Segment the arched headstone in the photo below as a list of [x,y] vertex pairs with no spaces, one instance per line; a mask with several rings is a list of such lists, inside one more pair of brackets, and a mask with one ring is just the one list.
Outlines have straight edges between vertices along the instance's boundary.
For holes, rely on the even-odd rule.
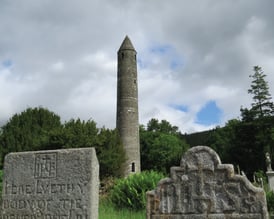
[[171,178],[167,178],[160,181],[155,190],[147,192],[147,219],[202,219],[206,218],[215,219],[220,219],[227,218],[232,219],[236,218],[253,219],[268,219],[266,199],[263,189],[253,186],[246,177],[234,174],[233,166],[229,164],[221,164],[220,158],[215,151],[208,147],[204,146],[198,146],[192,148],[186,152],[182,158],[180,166],[171,168]]

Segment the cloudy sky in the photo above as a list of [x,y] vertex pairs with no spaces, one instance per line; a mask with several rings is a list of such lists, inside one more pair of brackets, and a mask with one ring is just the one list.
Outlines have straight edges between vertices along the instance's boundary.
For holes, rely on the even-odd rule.
[[63,121],[79,118],[84,120],[93,119],[101,127],[115,128],[116,98],[117,52],[125,36],[129,36],[138,54],[139,109],[140,123],[145,124],[152,118],[164,119],[179,127],[182,132],[190,133],[224,125],[230,119],[239,118],[241,106],[249,108],[253,97],[247,93],[251,80],[248,76],[253,73],[253,66],[260,65],[266,74],[272,96],[274,96],[274,0],[260,0],[172,0],[78,0],[0,0],[0,125],[5,124],[11,116],[30,107],[42,106],[58,114]]

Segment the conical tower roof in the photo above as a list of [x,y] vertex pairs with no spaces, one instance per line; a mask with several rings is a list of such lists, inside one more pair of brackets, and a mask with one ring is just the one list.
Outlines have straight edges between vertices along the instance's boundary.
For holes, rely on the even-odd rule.
[[134,49],[133,45],[130,40],[128,36],[126,36],[120,47],[119,51],[124,50],[134,50],[135,52],[135,47]]

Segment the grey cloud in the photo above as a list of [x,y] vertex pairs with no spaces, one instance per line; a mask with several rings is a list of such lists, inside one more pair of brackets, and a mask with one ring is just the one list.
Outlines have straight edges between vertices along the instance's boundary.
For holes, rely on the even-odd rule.
[[[43,105],[58,113],[63,118],[80,117],[84,119],[93,118],[98,124],[114,128],[116,105],[116,53],[125,35],[129,35],[138,53],[138,58],[149,65],[139,67],[140,118],[143,123],[153,116],[169,119],[181,127],[182,131],[193,131],[210,128],[195,123],[195,114],[210,98],[214,98],[224,112],[223,124],[228,119],[239,116],[239,106],[250,104],[250,98],[247,92],[250,82],[248,77],[252,72],[252,66],[261,64],[268,76],[272,93],[274,89],[274,66],[272,62],[274,54],[273,25],[274,15],[272,11],[274,2],[270,0],[261,2],[253,0],[231,1],[196,0],[192,1],[176,0],[171,3],[163,0],[141,1],[104,0],[82,1],[63,0],[57,1],[21,0],[9,1],[2,0],[0,11],[0,64],[9,59],[13,63],[9,80],[1,75],[2,70],[0,68],[0,85],[5,84],[4,89],[0,87],[1,98],[5,97],[4,92],[10,93],[1,106],[5,115],[0,117],[0,121],[4,121],[15,112],[20,112],[27,106]],[[148,49],[155,45],[171,45],[182,60],[183,65],[176,69],[169,69],[173,54],[161,57],[154,53],[155,63]],[[190,112],[179,112],[168,107],[168,104],[187,105]],[[219,96],[210,96],[209,89],[218,90]]]

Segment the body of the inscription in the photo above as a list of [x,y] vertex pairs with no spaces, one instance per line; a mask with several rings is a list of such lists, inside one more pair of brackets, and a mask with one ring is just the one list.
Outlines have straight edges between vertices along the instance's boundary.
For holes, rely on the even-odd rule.
[[147,193],[147,219],[158,219],[165,218],[169,219],[190,218],[198,219],[203,218],[210,218],[214,219],[225,218],[243,218],[248,219],[253,218],[259,219],[261,218],[268,219],[264,190],[255,187],[245,178],[234,174],[233,167],[230,165],[221,164],[219,157],[212,149],[204,146],[199,146],[191,149],[183,156],[180,167],[171,167],[171,178],[162,179],[155,190]]
[[1,219],[98,219],[98,199],[99,167],[94,148],[86,148],[84,149],[78,149],[49,151],[16,153],[10,154],[5,158],[4,170],[3,191],[1,209]]

